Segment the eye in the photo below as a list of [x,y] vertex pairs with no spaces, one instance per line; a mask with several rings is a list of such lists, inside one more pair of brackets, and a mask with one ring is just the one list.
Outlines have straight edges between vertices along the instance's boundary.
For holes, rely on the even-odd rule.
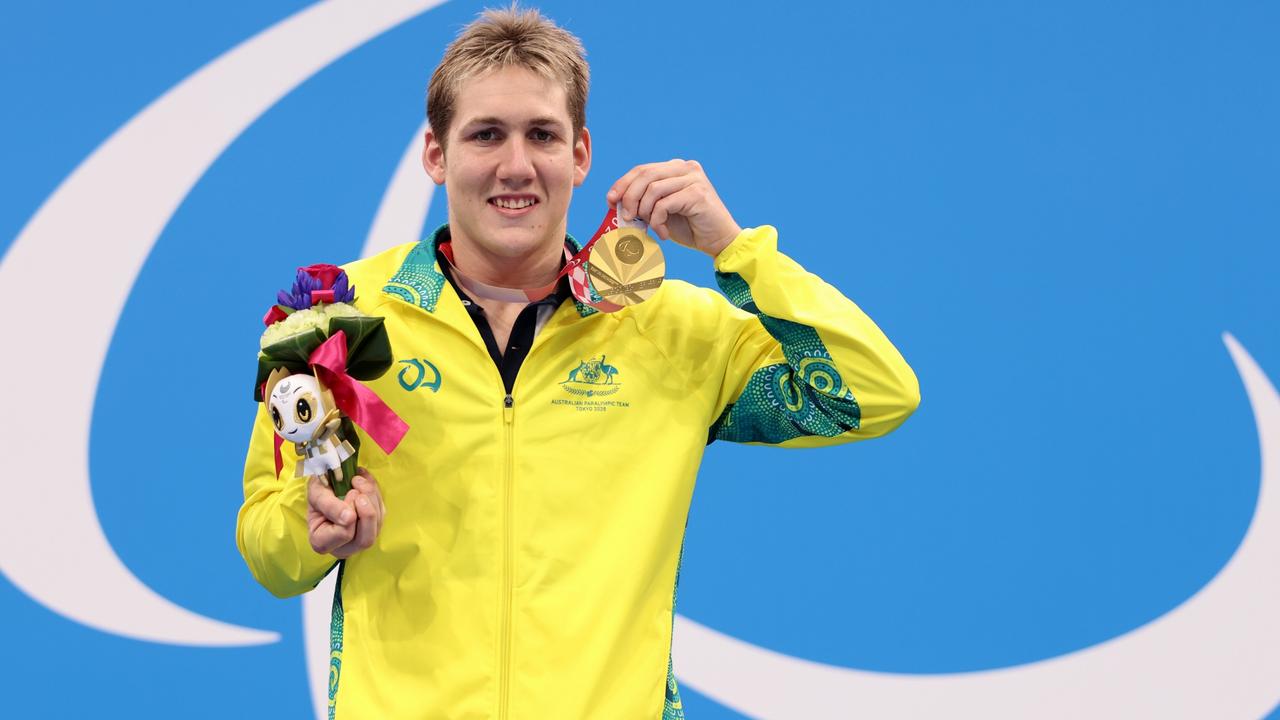
[[494,142],[500,139],[500,135],[499,131],[493,128],[487,128],[478,131],[472,135],[472,140],[473,139],[481,143],[489,143]]
[[309,422],[312,416],[312,408],[308,398],[304,397],[299,399],[296,404],[295,412],[297,419],[300,423],[305,423]]
[[530,138],[535,141],[541,143],[547,143],[553,141],[556,137],[552,132],[539,128],[531,131],[530,134]]
[[278,430],[282,429],[282,420],[278,410],[273,404],[270,409],[272,420],[275,427]]

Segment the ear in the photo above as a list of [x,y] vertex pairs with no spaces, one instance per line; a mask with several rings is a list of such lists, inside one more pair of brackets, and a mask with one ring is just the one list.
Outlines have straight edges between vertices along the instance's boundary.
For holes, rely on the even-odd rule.
[[329,388],[324,382],[319,374],[314,372],[316,367],[312,366],[313,376],[315,379],[323,400],[325,395],[329,394]]
[[432,129],[428,128],[424,137],[425,142],[422,157],[422,163],[426,172],[436,185],[443,185],[445,181],[445,159],[444,148]]
[[263,402],[269,404],[274,388],[278,382],[291,374],[288,369],[281,367],[277,367],[270,372],[264,384]]
[[582,185],[591,167],[591,140],[589,130],[584,126],[575,142],[573,152],[575,169],[574,174],[574,186],[577,187]]

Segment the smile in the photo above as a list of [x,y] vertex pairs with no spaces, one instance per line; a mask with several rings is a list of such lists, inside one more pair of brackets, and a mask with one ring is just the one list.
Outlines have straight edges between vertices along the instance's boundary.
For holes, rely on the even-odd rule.
[[504,210],[522,210],[536,205],[538,202],[537,198],[532,196],[501,196],[489,199],[490,204]]

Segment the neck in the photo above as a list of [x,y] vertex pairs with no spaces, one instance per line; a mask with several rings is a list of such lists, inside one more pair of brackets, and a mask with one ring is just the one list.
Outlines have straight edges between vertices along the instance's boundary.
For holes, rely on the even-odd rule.
[[485,284],[503,288],[523,289],[540,287],[550,284],[560,271],[564,254],[564,229],[560,228],[557,233],[558,241],[544,243],[523,254],[509,256],[493,254],[451,225],[451,242],[454,263],[458,269],[468,276]]

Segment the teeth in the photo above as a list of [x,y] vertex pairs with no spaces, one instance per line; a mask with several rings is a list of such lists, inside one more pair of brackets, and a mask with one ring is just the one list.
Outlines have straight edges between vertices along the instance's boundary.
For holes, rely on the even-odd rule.
[[495,198],[493,202],[500,207],[507,209],[521,209],[533,205],[536,201],[531,198],[514,199],[500,198]]

